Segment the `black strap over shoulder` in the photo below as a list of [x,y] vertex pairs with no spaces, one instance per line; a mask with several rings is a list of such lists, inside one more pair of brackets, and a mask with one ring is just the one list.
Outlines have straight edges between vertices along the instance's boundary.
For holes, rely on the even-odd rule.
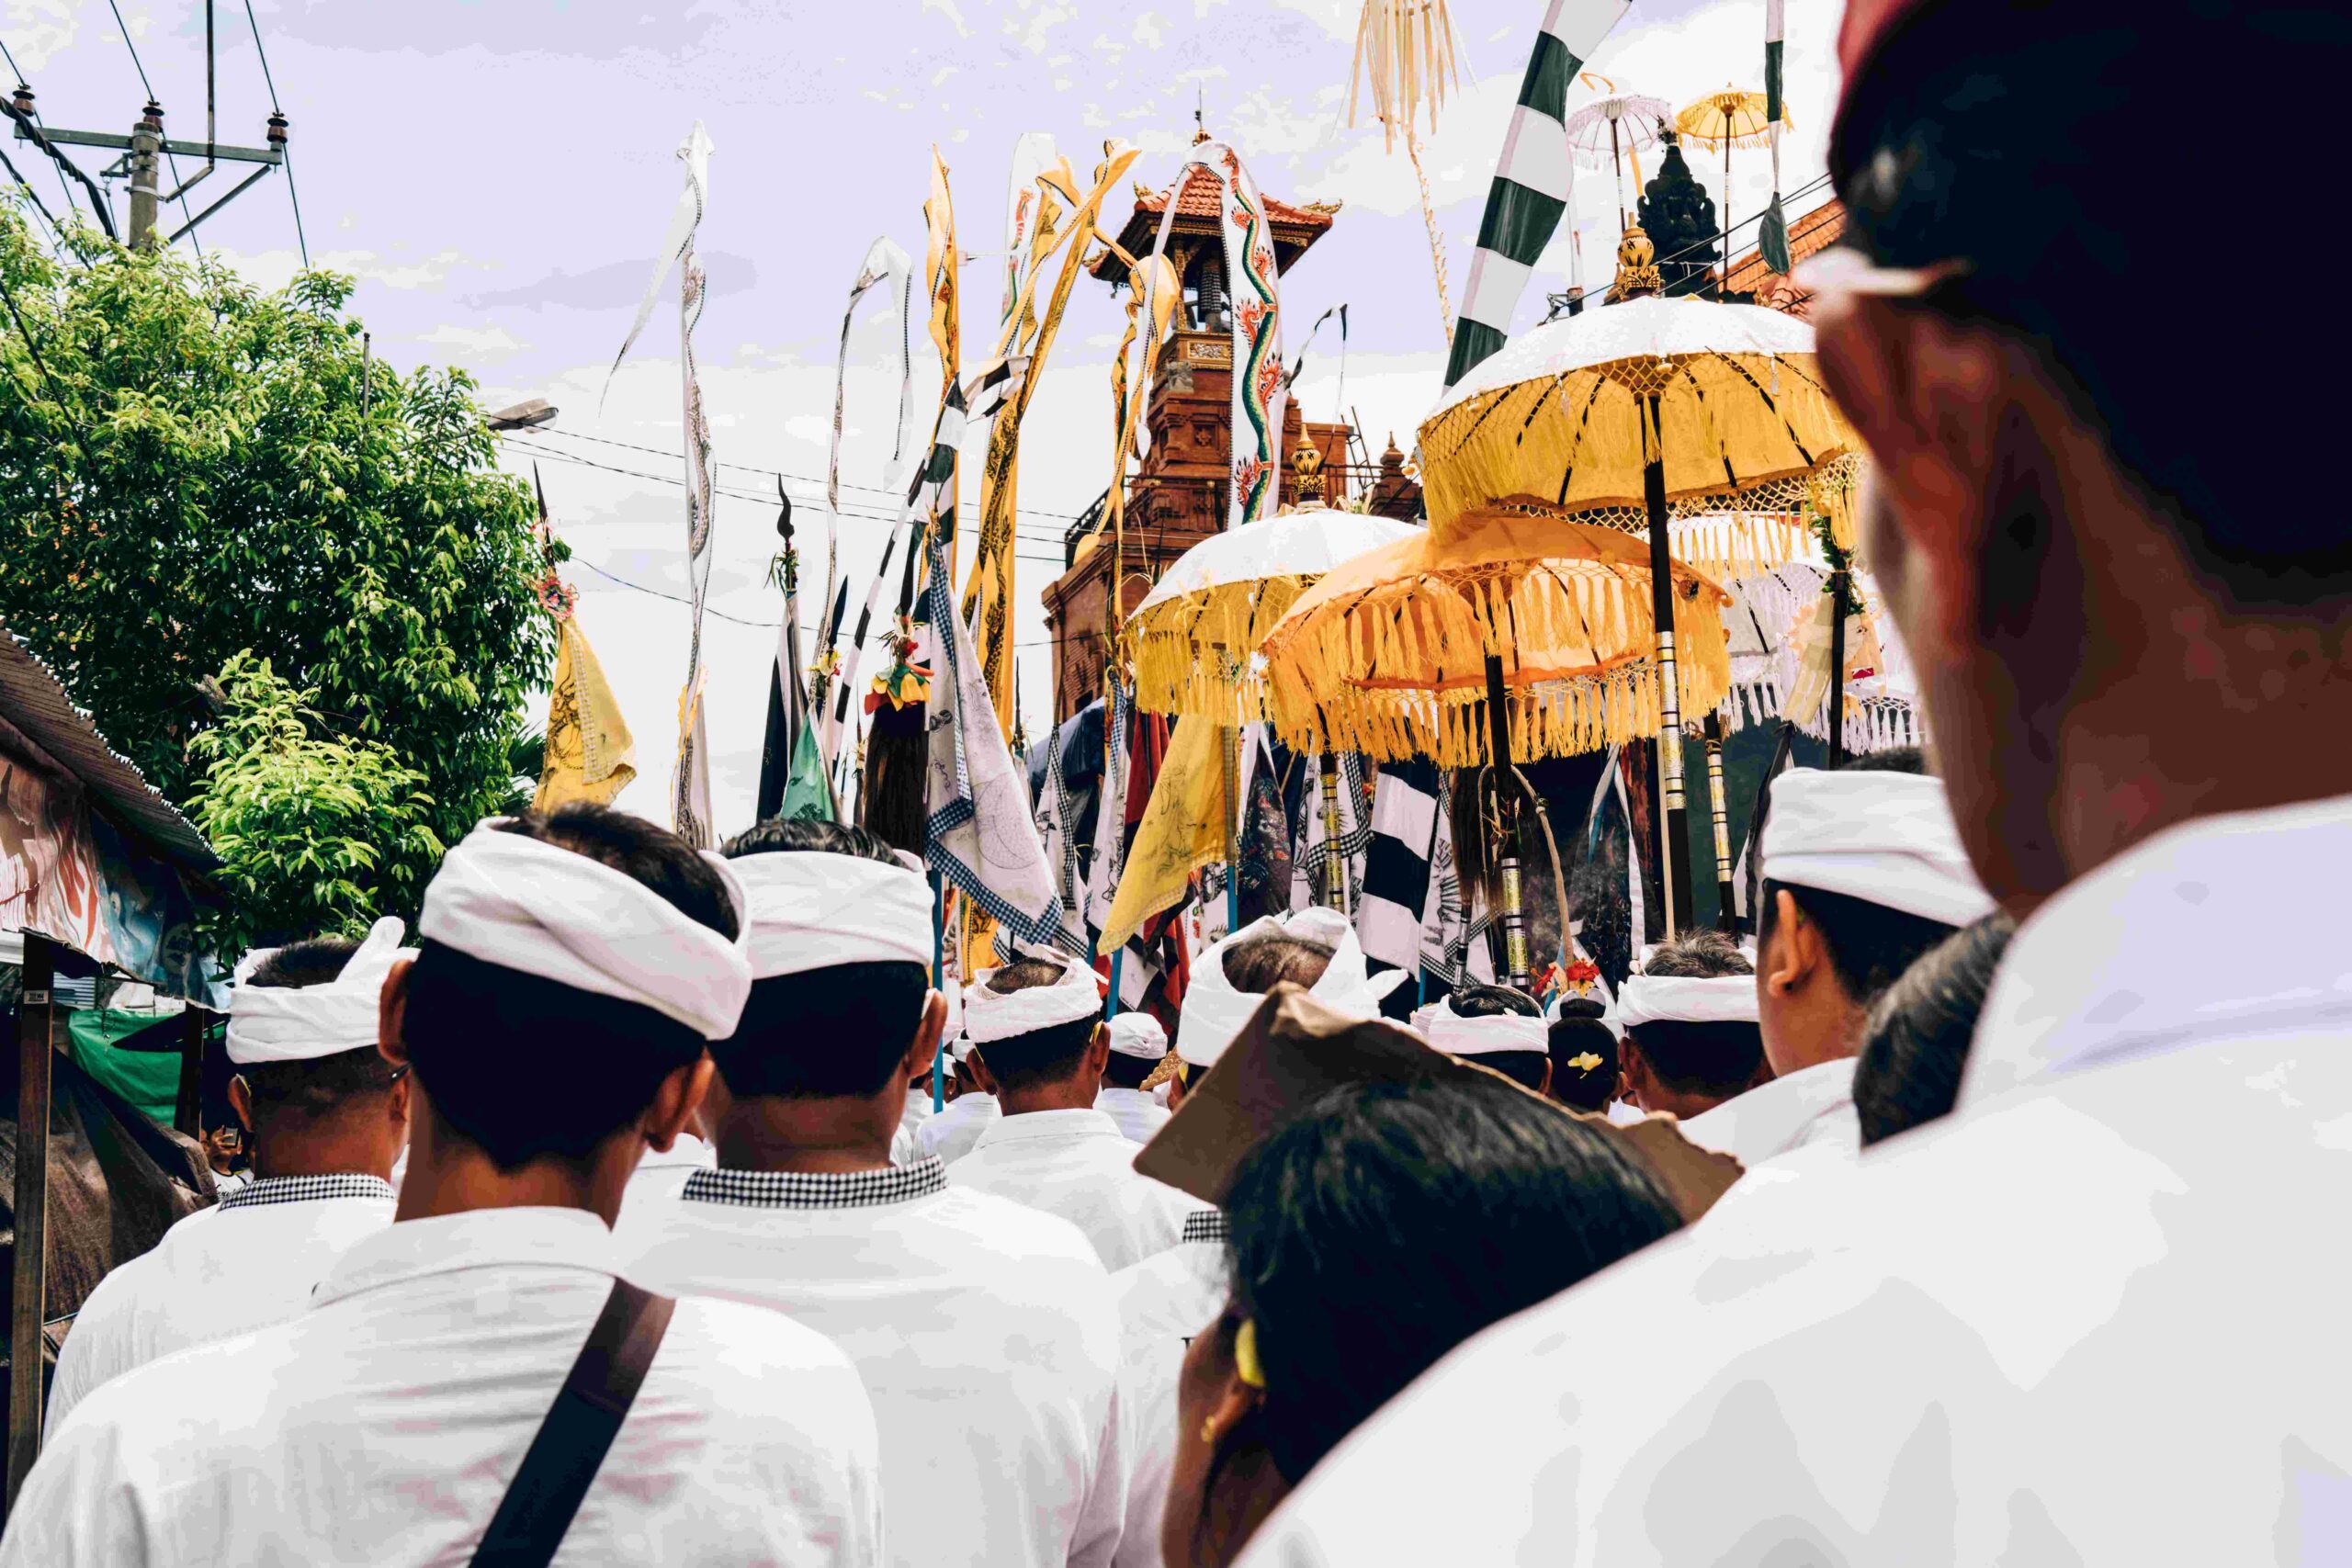
[[636,1396],[670,1324],[676,1302],[616,1279],[598,1317],[471,1560],[474,1568],[546,1568],[563,1539]]

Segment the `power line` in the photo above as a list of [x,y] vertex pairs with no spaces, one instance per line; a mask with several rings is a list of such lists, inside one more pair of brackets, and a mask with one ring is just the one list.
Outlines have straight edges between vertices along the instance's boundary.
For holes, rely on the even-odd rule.
[[[6,47],[4,39],[0,39],[0,59],[5,59],[8,69],[18,83],[29,85],[28,77]],[[71,185],[67,182],[63,170],[60,167],[55,172],[70,209],[78,211],[78,206]],[[57,227],[52,218],[52,228]]]
[[[107,1],[117,22],[119,34],[132,61],[149,104],[156,103],[157,99],[116,0]],[[180,190],[178,199],[185,220],[191,217],[175,157],[166,145],[164,150],[175,184]],[[191,231],[187,236],[199,259],[203,254],[201,243]]]
[[[624,579],[583,558],[575,557],[570,564],[583,567],[620,587],[691,607],[691,598]],[[782,626],[782,620],[772,622],[748,620],[705,605],[704,614],[754,629],[774,631]],[[1016,642],[1012,645],[1016,649],[1057,646],[1075,638],[1064,637]],[[803,623],[800,630],[822,632],[821,624]]]
[[[305,270],[309,270],[311,265],[300,208],[298,192],[290,160],[290,145],[280,149],[298,238],[298,243]],[[256,52],[272,104],[273,115],[282,118],[282,113],[251,1],[245,0],[250,29],[256,47]]]

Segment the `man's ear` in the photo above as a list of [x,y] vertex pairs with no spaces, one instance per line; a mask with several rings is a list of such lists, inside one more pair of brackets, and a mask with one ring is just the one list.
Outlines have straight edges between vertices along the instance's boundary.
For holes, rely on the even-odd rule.
[[396,962],[388,974],[379,996],[378,1047],[380,1055],[396,1069],[412,1066],[404,1040],[405,1007],[413,959],[402,959]]
[[694,1114],[708,1089],[716,1067],[707,1051],[689,1065],[676,1069],[664,1077],[641,1122],[645,1141],[654,1152],[667,1152]]
[[1542,1074],[1536,1091],[1540,1095],[1549,1096],[1555,1072],[1555,1065],[1547,1055],[1544,1061]]
[[1622,1094],[1639,1108],[1645,1109],[1652,1084],[1650,1069],[1639,1047],[1628,1033],[1620,1043],[1620,1082]]
[[248,1135],[252,1134],[254,1127],[254,1113],[251,1089],[247,1080],[241,1073],[232,1077],[228,1087],[228,1099],[232,1111]]
[[1107,1069],[1109,1051],[1109,1032],[1107,1023],[1099,1021],[1092,1030],[1084,1061],[1084,1076],[1092,1078],[1100,1078]]
[[1758,952],[1757,969],[1760,991],[1772,996],[1785,996],[1804,986],[1826,957],[1817,929],[1803,913],[1787,888],[1774,889],[1774,919],[1770,934]]
[[918,1073],[928,1075],[932,1070],[944,1032],[947,1012],[946,999],[942,993],[934,989],[927,993],[924,1009],[902,1065],[901,1079],[910,1081]]

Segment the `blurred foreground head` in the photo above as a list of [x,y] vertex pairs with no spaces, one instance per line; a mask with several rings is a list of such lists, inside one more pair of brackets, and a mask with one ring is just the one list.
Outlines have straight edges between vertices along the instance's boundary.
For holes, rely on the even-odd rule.
[[[2340,789],[2308,764],[2312,735],[2337,732],[2352,711],[2352,538],[2327,503],[2333,400],[2310,393],[2305,367],[2340,363],[2347,332],[2340,313],[2305,309],[2267,285],[2273,218],[2301,209],[2307,175],[2294,161],[2251,156],[2236,139],[2176,131],[2144,157],[2118,149],[2114,127],[2177,123],[2179,94],[2220,59],[2257,60],[2287,145],[2333,110],[2352,24],[2343,6],[2166,0],[2125,8],[2008,0],[1866,0],[1851,7],[1840,45],[1849,85],[1833,135],[1830,164],[1849,217],[1848,246],[1814,263],[1815,313],[1825,375],[1875,459],[1862,546],[1917,662],[1955,815],[1987,889],[2016,913],[2157,829],[2195,816],[2278,804]],[[2200,231],[2248,269],[2187,289],[2170,258]],[[2231,193],[2200,213],[2195,192]]]

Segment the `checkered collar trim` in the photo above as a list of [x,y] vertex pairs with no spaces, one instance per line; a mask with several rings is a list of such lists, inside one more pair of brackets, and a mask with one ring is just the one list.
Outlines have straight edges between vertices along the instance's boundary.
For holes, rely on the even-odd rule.
[[221,1194],[217,1206],[223,1210],[262,1205],[339,1199],[367,1199],[392,1202],[397,1197],[389,1182],[373,1175],[345,1173],[322,1175],[263,1178]]
[[890,1204],[934,1195],[946,1190],[944,1162],[933,1155],[903,1166],[876,1170],[835,1174],[760,1171],[724,1168],[699,1170],[690,1176],[682,1194],[684,1200],[767,1208],[808,1209],[846,1209]]
[[1181,1243],[1222,1243],[1229,1238],[1229,1226],[1227,1215],[1220,1208],[1192,1213],[1185,1217],[1181,1236]]

